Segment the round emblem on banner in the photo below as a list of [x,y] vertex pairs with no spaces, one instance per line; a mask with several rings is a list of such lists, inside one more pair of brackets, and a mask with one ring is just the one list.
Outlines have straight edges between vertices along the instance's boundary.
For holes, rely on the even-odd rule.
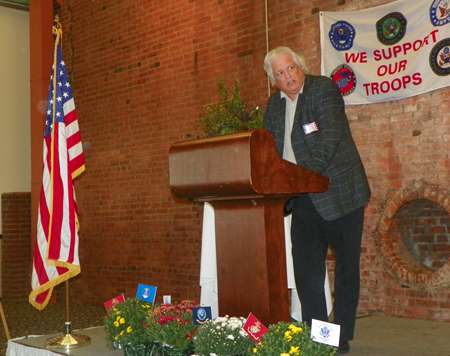
[[388,14],[379,20],[378,20],[376,24],[377,34],[378,40],[383,44],[388,45],[392,45],[400,41],[404,36],[406,32],[407,21],[405,17],[401,13],[397,12],[393,12]]
[[429,58],[430,66],[434,73],[439,76],[446,76],[450,74],[450,38],[445,38],[447,39],[442,40],[435,45],[431,51]]
[[332,45],[336,50],[341,51],[348,50],[353,47],[353,43],[355,36],[355,30],[352,25],[345,21],[338,21],[331,26],[329,33],[329,38]]
[[436,26],[442,26],[450,22],[450,9],[448,8],[449,2],[448,0],[435,0],[432,4],[430,8],[430,19],[433,25]]
[[207,316],[207,314],[204,308],[199,308],[197,311],[197,319],[200,321],[205,321],[205,320]]
[[330,77],[338,86],[340,90],[342,95],[345,96],[349,95],[355,91],[356,85],[356,77],[354,72],[351,67],[346,64],[342,64],[335,68],[331,74]]

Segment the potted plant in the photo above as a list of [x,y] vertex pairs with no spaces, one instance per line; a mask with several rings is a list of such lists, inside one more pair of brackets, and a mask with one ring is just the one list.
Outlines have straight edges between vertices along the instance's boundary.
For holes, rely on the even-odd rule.
[[310,335],[310,327],[305,323],[291,322],[293,323],[282,322],[268,326],[268,332],[261,337],[261,341],[253,348],[253,355],[258,356],[332,356],[337,354],[338,350],[337,348],[313,341]]
[[105,333],[106,331],[107,346],[114,349],[124,349],[125,356],[132,356],[137,355],[142,356],[151,355],[153,346],[153,341],[148,336],[145,330],[145,322],[149,312],[152,310],[152,304],[138,299],[130,298],[122,303],[117,303],[110,309],[104,319]]
[[259,106],[248,109],[248,98],[240,100],[240,91],[238,82],[236,81],[233,89],[226,86],[223,79],[219,78],[217,82],[217,88],[214,92],[220,95],[220,101],[213,103],[209,103],[205,105],[205,113],[200,119],[197,126],[203,131],[205,137],[229,134],[239,132],[259,129],[263,127],[264,114],[264,110]]
[[226,316],[224,317],[219,317],[202,325],[199,329],[194,341],[194,346],[196,355],[203,356],[215,355],[220,356],[236,355],[247,356],[251,355],[252,347],[256,344],[243,329],[246,319],[241,317],[232,317]]
[[163,304],[155,307],[149,313],[146,318],[145,325],[145,331],[147,335],[147,339],[155,341],[158,348],[155,353],[159,355],[184,356],[192,354],[193,348],[193,337],[197,332],[197,328],[193,324],[192,309],[198,305],[195,301],[185,300],[180,303],[175,305],[171,304]]

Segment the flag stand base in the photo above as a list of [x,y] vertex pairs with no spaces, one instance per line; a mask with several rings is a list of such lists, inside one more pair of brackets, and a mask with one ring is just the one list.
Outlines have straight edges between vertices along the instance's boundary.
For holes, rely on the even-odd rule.
[[51,348],[64,348],[68,349],[73,348],[89,345],[91,342],[90,336],[84,335],[72,334],[72,326],[70,322],[65,322],[65,329],[63,335],[58,335],[50,338],[46,340],[46,347],[50,349]]

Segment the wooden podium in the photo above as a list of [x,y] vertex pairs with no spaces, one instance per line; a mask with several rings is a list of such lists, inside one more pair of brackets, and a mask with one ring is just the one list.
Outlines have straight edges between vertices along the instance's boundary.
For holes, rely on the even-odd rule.
[[290,304],[287,283],[283,210],[285,202],[290,198],[305,193],[317,193],[326,191],[330,183],[330,179],[284,160],[277,154],[272,134],[265,129],[242,133],[176,142],[171,147],[169,153],[170,175],[170,183],[173,194],[179,198],[196,199],[209,202],[213,206],[215,214],[216,250],[219,314],[246,318],[251,311],[265,326],[281,321],[289,321],[289,308]]

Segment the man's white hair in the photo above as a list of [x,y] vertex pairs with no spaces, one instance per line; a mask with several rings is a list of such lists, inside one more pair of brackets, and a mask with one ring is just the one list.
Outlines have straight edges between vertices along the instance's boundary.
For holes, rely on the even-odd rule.
[[272,70],[272,62],[279,57],[283,55],[290,55],[293,60],[303,71],[306,75],[309,71],[307,68],[305,58],[301,55],[295,52],[288,47],[284,46],[280,46],[270,51],[266,56],[264,62],[264,69],[266,72],[272,85],[276,84],[275,83],[275,79],[274,74]]

